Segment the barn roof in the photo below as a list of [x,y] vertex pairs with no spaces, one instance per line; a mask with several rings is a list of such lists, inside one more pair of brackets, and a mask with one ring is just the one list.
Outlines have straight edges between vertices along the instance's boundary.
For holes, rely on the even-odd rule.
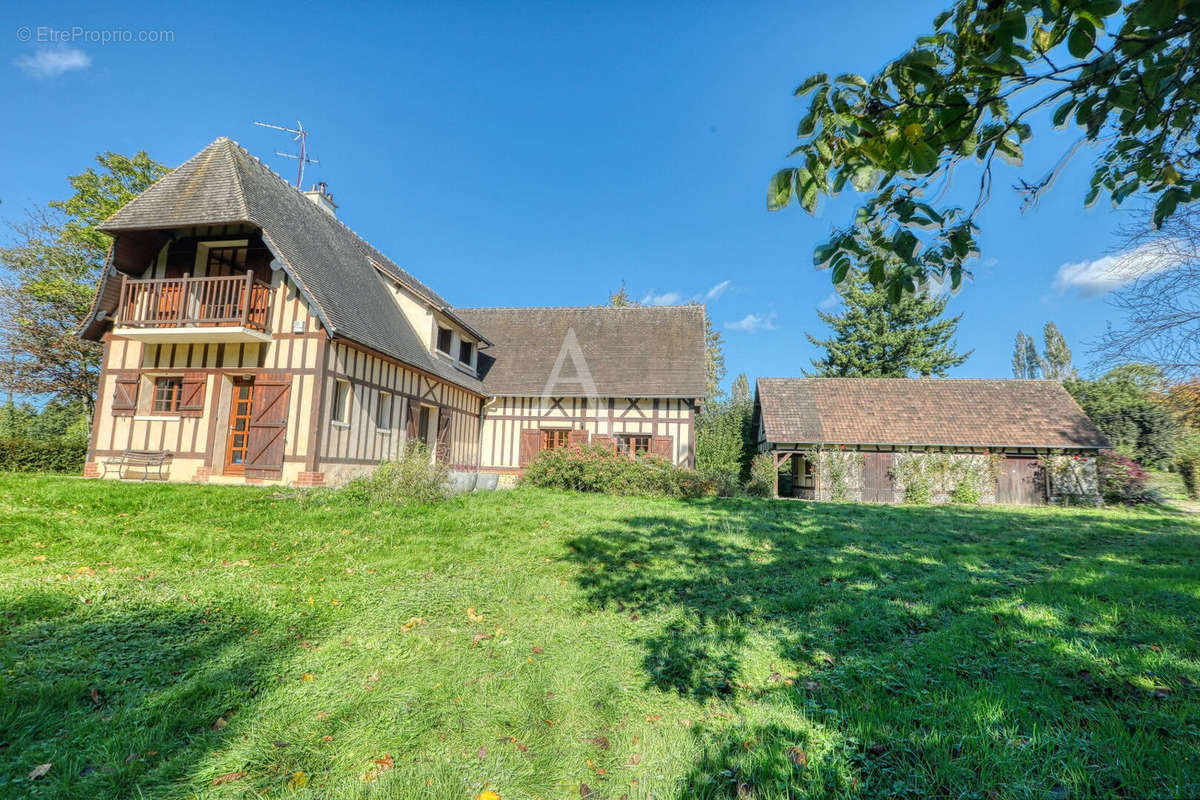
[[[459,313],[493,342],[493,346],[479,353],[480,373],[490,396],[560,396],[585,394],[583,384],[573,380],[582,371],[573,356],[579,353],[599,396],[704,398],[706,391],[705,350],[705,313],[702,305],[645,307],[459,308]],[[548,385],[560,360],[557,386]],[[572,335],[579,348],[571,346]]]
[[762,378],[757,381],[757,400],[767,440],[772,443],[920,446],[1080,448],[1105,448],[1109,443],[1059,382],[1048,380],[916,379],[860,378]]
[[[331,335],[343,337],[435,375],[471,391],[482,393],[481,382],[432,356],[388,292],[384,279],[392,279],[457,321],[459,316],[439,294],[398,266],[335,217],[321,210],[316,204],[232,140],[222,137],[168,174],[101,224],[100,229],[118,236],[196,226],[248,223],[262,229],[264,241],[306,294]],[[105,303],[115,303],[113,284],[119,284],[118,275],[110,265],[99,288],[97,302],[82,332],[86,337],[98,337],[98,312],[111,311]]]

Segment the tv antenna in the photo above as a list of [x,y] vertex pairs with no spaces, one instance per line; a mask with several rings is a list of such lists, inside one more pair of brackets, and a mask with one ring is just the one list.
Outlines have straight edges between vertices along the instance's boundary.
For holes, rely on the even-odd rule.
[[298,160],[298,169],[296,181],[296,188],[302,189],[304,171],[306,164],[319,165],[320,161],[308,157],[306,151],[306,142],[309,131],[304,129],[302,123],[298,120],[296,129],[258,121],[253,121],[254,125],[293,134],[293,141],[299,141],[299,154],[276,151],[276,155]]

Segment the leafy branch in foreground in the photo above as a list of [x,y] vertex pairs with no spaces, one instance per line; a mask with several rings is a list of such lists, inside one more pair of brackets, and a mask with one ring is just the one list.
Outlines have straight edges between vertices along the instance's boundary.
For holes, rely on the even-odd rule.
[[[1200,92],[1200,0],[961,0],[934,20],[935,30],[869,80],[859,75],[812,75],[797,88],[796,96],[813,95],[796,133],[801,143],[789,154],[803,163],[777,171],[768,186],[768,209],[785,208],[793,197],[811,214],[822,195],[833,197],[848,185],[867,196],[850,226],[838,229],[813,252],[817,267],[832,267],[833,282],[840,285],[855,264],[864,269],[873,285],[885,285],[892,301],[934,280],[959,288],[968,260],[977,255],[975,218],[990,196],[995,158],[1019,165],[1035,124],[1077,128],[1083,133],[1045,177],[1019,186],[1028,203],[1036,202],[1082,143],[1096,144],[1098,156],[1085,204],[1093,204],[1102,193],[1117,204],[1138,192],[1154,201],[1153,223],[1159,227],[1178,207],[1200,198],[1200,122],[1196,116]],[[941,203],[955,170],[967,161],[979,169],[977,198],[971,209]]]

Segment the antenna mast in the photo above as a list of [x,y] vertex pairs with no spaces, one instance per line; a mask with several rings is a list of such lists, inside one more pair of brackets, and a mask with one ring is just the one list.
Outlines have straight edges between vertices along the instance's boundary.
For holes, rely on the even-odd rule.
[[295,154],[276,151],[276,155],[298,160],[298,169],[295,188],[302,189],[304,171],[306,164],[319,165],[320,161],[308,157],[306,150],[306,141],[309,132],[303,128],[302,123],[298,120],[296,129],[258,121],[253,121],[254,125],[293,134],[293,141],[299,141],[299,153]]

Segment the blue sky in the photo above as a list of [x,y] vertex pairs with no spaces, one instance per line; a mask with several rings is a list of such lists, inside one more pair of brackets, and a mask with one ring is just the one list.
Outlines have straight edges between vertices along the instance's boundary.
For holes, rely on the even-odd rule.
[[[851,214],[853,196],[823,206],[814,218],[797,209],[765,211],[766,181],[785,162],[804,105],[791,96],[795,85],[812,72],[870,72],[908,47],[948,2],[870,3],[581,3],[243,4],[195,8],[126,3],[119,9],[49,2],[8,14],[0,45],[0,90],[7,101],[0,151],[7,155],[0,184],[0,218],[17,220],[25,208],[70,194],[65,177],[87,167],[97,152],[141,149],[173,167],[221,135],[231,136],[289,179],[295,163],[272,154],[293,146],[283,135],[251,126],[254,119],[309,127],[311,153],[322,161],[305,179],[328,181],[345,222],[458,306],[598,304],[624,280],[634,297],[660,301],[701,298],[725,336],[729,375],[798,375],[815,354],[803,333],[822,332],[815,309],[833,303],[829,275],[811,267],[812,246]],[[1084,365],[1088,346],[1116,313],[1095,290],[1084,286],[1095,262],[1116,247],[1121,216],[1104,204],[1081,208],[1092,153],[1084,149],[1039,207],[1023,215],[1010,187],[1018,176],[1040,178],[1071,140],[1055,135],[1030,149],[1024,169],[1000,171],[991,203],[981,218],[983,254],[972,282],[950,302],[950,312],[963,314],[958,344],[976,352],[953,376],[1009,377],[1013,336],[1055,319]],[[111,31],[169,31],[173,42],[104,42],[99,39]],[[1072,284],[1063,286],[1062,265],[1085,263]],[[71,40],[50,44],[48,27]]]

